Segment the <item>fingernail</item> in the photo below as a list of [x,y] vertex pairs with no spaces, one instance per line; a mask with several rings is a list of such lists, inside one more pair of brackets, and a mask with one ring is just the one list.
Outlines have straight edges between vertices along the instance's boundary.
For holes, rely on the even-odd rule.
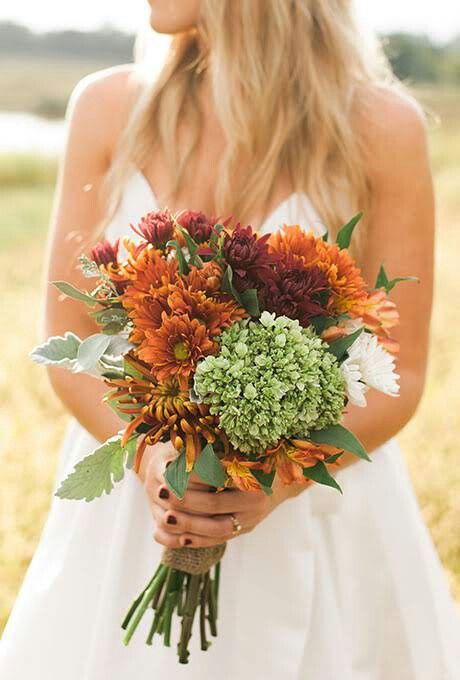
[[159,497],[162,499],[168,499],[169,497],[169,492],[166,488],[162,487],[159,492]]
[[190,546],[192,544],[192,540],[190,538],[186,538],[188,539],[185,539],[184,544],[186,546]]
[[168,524],[172,525],[176,525],[177,523],[177,519],[175,516],[171,515],[169,515],[166,520]]

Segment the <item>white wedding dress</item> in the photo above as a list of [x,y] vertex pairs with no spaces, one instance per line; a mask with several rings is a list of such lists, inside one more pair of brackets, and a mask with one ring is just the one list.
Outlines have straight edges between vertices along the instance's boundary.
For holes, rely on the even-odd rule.
[[[460,629],[455,605],[449,593],[443,570],[424,524],[397,444],[392,440],[373,453],[371,463],[361,461],[337,474],[345,495],[325,487],[314,486],[276,509],[255,531],[230,542],[223,560],[219,612],[219,636],[206,653],[199,650],[199,634],[193,636],[190,664],[178,665],[174,640],[169,650],[157,636],[151,648],[144,644],[151,617],[146,616],[129,647],[123,647],[120,623],[131,601],[146,584],[161,557],[162,547],[152,540],[153,522],[143,487],[133,472],[109,495],[89,504],[54,498],[45,530],[24,582],[0,646],[0,680],[304,680],[460,680]],[[108,238],[123,236],[141,215],[159,206],[144,176],[136,172],[127,183],[120,208],[108,231]],[[323,229],[307,197],[296,193],[280,205],[263,226],[266,232],[286,223],[302,223],[321,233]],[[64,441],[58,479],[62,479],[98,442],[73,420]]]

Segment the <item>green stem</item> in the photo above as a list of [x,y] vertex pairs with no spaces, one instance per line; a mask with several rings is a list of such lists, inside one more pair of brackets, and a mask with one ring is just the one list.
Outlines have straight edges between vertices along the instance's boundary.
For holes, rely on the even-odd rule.
[[214,580],[212,585],[214,592],[215,603],[216,619],[218,615],[218,600],[220,581],[221,562],[218,562],[215,566]]
[[210,577],[209,572],[205,575],[203,586],[201,591],[200,604],[200,630],[201,648],[204,652],[209,648],[210,644],[206,637],[206,603],[208,592],[210,585]]
[[123,644],[128,645],[140,621],[151,601],[158,587],[162,586],[166,578],[169,567],[161,565],[155,578],[145,592],[142,599],[132,620],[129,624]]
[[212,636],[215,637],[217,636],[217,628],[216,621],[217,619],[216,602],[215,588],[209,588],[208,602],[209,612],[208,618],[210,626]]
[[188,658],[189,654],[188,649],[189,640],[190,640],[193,622],[197,607],[199,598],[199,592],[202,579],[202,575],[191,575],[188,585],[187,595],[184,610],[182,621],[181,636],[178,647],[179,661],[181,663],[188,663]]
[[127,614],[122,624],[122,629],[126,629],[133,615],[141,601],[145,593],[152,583],[156,577],[159,571],[160,567],[158,567],[154,575],[145,588],[136,599],[132,604],[130,609]]

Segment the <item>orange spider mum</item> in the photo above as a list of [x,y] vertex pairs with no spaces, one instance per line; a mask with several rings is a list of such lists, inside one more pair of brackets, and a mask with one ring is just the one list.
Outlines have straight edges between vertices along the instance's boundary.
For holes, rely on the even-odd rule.
[[204,324],[211,336],[219,335],[223,329],[229,326],[233,323],[249,316],[243,308],[239,307],[235,300],[229,297],[224,301],[219,301],[208,296],[202,291],[194,290],[187,288],[180,280],[171,290],[167,300],[169,307],[173,313],[183,314],[187,314],[190,318],[197,319]]
[[186,314],[168,316],[164,311],[162,317],[162,325],[158,330],[146,329],[145,334],[146,338],[137,351],[139,358],[151,366],[153,371],[160,382],[164,382],[176,376],[182,389],[187,389],[190,376],[194,371],[199,360],[205,356],[216,352],[218,346],[209,337],[207,328],[197,319],[192,319]]
[[222,443],[224,450],[228,450],[228,443],[223,432],[219,430],[218,417],[210,415],[207,405],[190,401],[189,390],[181,390],[176,380],[172,380],[162,385],[158,384],[150,370],[132,357],[127,357],[128,361],[142,377],[126,377],[122,379],[112,379],[105,382],[114,389],[104,398],[112,403],[117,411],[134,417],[124,431],[123,442],[125,444],[137,428],[143,424],[145,432],[142,437],[134,467],[139,469],[145,447],[169,439],[178,451],[186,450],[187,472],[191,470],[196,459],[203,446],[203,441],[213,443],[218,439]]
[[340,452],[341,450],[331,446],[300,440],[282,440],[275,449],[267,452],[268,456],[264,464],[264,469],[268,472],[275,469],[279,477],[283,484],[288,485],[295,483],[308,484],[310,480],[306,479],[302,470],[315,466],[320,461],[324,461],[330,456]]
[[232,455],[223,459],[222,462],[229,478],[225,486],[233,486],[242,491],[261,491],[261,486],[259,482],[251,472],[251,468],[261,468],[260,463],[249,461],[234,453]]

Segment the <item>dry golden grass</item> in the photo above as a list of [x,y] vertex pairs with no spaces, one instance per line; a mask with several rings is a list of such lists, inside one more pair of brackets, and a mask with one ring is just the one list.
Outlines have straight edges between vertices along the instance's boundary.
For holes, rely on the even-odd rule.
[[[6,189],[0,190],[0,284],[2,292],[2,319],[8,330],[1,338],[0,411],[2,490],[0,497],[0,628],[4,623],[35,548],[47,513],[60,443],[67,418],[48,386],[44,370],[28,363],[27,354],[36,341],[42,297],[38,284],[43,260],[43,244],[52,191],[47,167],[41,176],[34,168],[24,174],[35,179],[23,186],[20,177]],[[460,359],[457,351],[460,341],[460,279],[457,259],[460,248],[460,232],[456,229],[460,216],[459,170],[460,146],[460,125],[451,113],[458,97],[449,92],[440,96],[432,92],[423,94],[432,106],[444,114],[445,126],[432,131],[433,158],[439,207],[438,225],[436,304],[433,321],[433,340],[426,393],[417,415],[400,437],[421,507],[451,581],[456,596],[460,599],[460,458],[457,438],[460,432]],[[0,187],[3,173],[11,179],[12,173],[0,160]]]

